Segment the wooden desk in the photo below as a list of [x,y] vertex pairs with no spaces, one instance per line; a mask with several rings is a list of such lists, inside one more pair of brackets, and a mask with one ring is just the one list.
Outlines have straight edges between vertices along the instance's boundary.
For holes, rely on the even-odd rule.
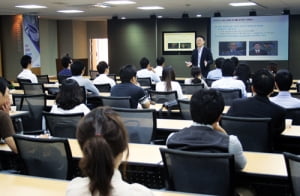
[[10,117],[14,118],[16,117],[25,116],[23,115],[27,115],[30,113],[27,111],[17,111],[15,112],[11,112],[9,113]]
[[[292,125],[291,128],[285,129],[283,133],[282,131],[282,135],[287,136],[289,136],[300,137],[300,127],[298,124],[298,126],[296,125]],[[299,142],[300,140],[300,139],[299,137]]]
[[186,120],[170,119],[157,119],[157,129],[159,129],[174,130],[178,131],[186,127],[188,127],[192,125],[193,121],[191,120]]
[[[53,179],[36,177],[18,175],[6,174],[0,174],[0,185],[1,195],[6,196],[17,196],[21,195],[40,196],[61,196],[65,195],[66,191],[69,181]],[[152,190],[155,196],[191,196],[197,194],[192,194],[177,192],[166,191]]]

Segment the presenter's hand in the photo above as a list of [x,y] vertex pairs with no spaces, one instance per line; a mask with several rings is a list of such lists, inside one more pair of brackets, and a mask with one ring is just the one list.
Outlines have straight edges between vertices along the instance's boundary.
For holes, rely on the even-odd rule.
[[190,62],[185,61],[185,63],[187,67],[191,67],[192,66],[192,62],[188,61]]
[[204,63],[205,67],[206,67],[208,63],[205,59]]

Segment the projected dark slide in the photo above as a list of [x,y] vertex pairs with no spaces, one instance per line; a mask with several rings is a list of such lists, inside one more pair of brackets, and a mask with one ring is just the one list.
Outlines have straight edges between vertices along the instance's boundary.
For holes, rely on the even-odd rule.
[[289,23],[287,14],[280,16],[276,16],[232,17],[215,17],[211,18],[211,49],[214,57],[218,57],[218,56],[227,58],[232,56],[236,56],[241,60],[259,60],[257,61],[266,60],[288,60],[288,29]]

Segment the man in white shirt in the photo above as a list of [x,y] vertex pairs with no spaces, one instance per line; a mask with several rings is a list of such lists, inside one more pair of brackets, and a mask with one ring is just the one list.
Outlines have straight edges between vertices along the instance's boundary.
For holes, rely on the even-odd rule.
[[235,67],[233,63],[230,59],[226,59],[222,67],[222,73],[223,77],[220,79],[212,83],[211,88],[215,88],[230,89],[240,89],[242,94],[242,97],[247,97],[247,94],[246,90],[245,85],[242,80],[238,80],[233,77],[233,72],[234,74]]
[[157,57],[156,61],[157,63],[157,65],[155,69],[154,69],[156,74],[161,78],[162,77],[162,73],[163,67],[165,64],[165,58],[163,57]]
[[279,92],[278,95],[274,97],[270,97],[270,101],[271,101],[276,104],[281,106],[282,107],[287,109],[292,108],[300,108],[300,99],[299,99],[292,97],[290,92],[289,91],[293,81],[293,76],[288,70],[284,69],[277,71],[275,78],[275,85],[278,90],[279,88]]
[[160,78],[159,77],[155,72],[155,71],[151,65],[150,64],[149,60],[147,58],[143,57],[140,61],[141,70],[137,71],[137,78],[145,78],[150,77],[153,84],[154,83],[160,82]]
[[207,79],[217,80],[222,78],[222,71],[221,69],[223,64],[225,60],[224,58],[220,57],[219,59],[218,57],[215,61],[216,69],[209,71],[208,76],[207,74]]
[[21,58],[20,63],[23,69],[22,72],[19,73],[17,77],[17,78],[22,79],[27,79],[31,80],[31,83],[38,83],[38,81],[36,75],[32,73],[31,69],[32,67],[32,60],[31,56],[25,55]]
[[109,68],[108,64],[104,61],[100,61],[97,66],[98,73],[101,74],[95,78],[93,82],[93,84],[110,84],[111,88],[112,87],[116,84],[114,80],[107,76],[109,73]]

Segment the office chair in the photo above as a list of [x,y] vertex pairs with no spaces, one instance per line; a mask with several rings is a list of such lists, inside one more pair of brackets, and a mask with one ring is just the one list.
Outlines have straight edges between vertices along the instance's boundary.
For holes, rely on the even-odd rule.
[[121,108],[131,108],[130,97],[118,97],[112,96],[108,97],[104,96],[100,96],[102,101],[103,106],[107,106]]
[[183,94],[194,94],[194,92],[199,91],[199,90],[204,88],[204,84],[180,84],[182,89]]
[[48,75],[37,75],[38,83],[42,83],[42,84],[46,83],[50,83],[50,81]]
[[178,100],[178,104],[179,104],[180,111],[182,118],[182,119],[187,120],[192,120],[192,119],[190,111],[190,101],[188,100]]
[[300,108],[288,108],[290,109],[286,109],[286,119],[292,119],[292,124],[295,125],[300,125]]
[[100,91],[98,92],[110,92],[111,88],[110,84],[108,83],[104,84],[95,84],[96,88]]
[[284,151],[284,156],[288,174],[289,184],[291,188],[293,196],[299,196],[300,194],[300,177],[299,179],[300,173],[300,157],[297,155],[285,152]]
[[23,86],[24,94],[29,95],[34,95],[45,94],[45,90],[43,84],[41,83],[24,83]]
[[150,94],[150,99],[155,102],[158,103],[163,103],[176,100],[178,99],[177,92],[178,91],[160,91],[148,90],[149,96]]
[[30,79],[23,79],[17,78],[17,80],[20,86],[20,89],[23,89],[23,84],[25,84],[32,83]]
[[242,97],[242,93],[240,89],[228,89],[216,88],[216,90],[220,92],[222,94],[225,104],[225,105],[230,106],[231,106],[234,99],[240,98]]

